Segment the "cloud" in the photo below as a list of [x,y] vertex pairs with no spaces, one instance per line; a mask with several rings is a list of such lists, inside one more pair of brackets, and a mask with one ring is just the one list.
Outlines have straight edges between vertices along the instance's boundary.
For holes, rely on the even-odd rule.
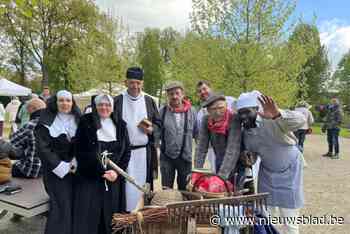
[[319,30],[320,28],[320,37],[321,43],[327,47],[330,60],[332,69],[333,72],[336,68],[343,55],[350,50],[350,25],[338,19],[332,19],[334,20],[324,21],[320,24]]
[[127,24],[132,32],[139,32],[144,30],[144,28],[149,27],[165,28],[170,26],[180,31],[182,31],[189,28],[189,15],[192,9],[191,0],[96,0],[96,4],[104,11],[109,12],[117,16],[122,17],[124,23]]

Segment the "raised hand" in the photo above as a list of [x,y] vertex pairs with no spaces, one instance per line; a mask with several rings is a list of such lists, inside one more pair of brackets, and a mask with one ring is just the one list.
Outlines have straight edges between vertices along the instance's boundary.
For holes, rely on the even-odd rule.
[[280,116],[280,113],[277,105],[272,98],[264,95],[257,97],[263,108],[263,112],[258,112],[258,113],[262,118],[267,119],[274,119]]

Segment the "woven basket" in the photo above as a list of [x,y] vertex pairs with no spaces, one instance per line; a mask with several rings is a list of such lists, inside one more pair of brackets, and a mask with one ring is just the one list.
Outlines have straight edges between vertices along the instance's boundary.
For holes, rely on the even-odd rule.
[[173,202],[183,201],[184,199],[181,192],[176,190],[170,189],[165,189],[167,190],[156,191],[151,201],[151,205],[154,206],[166,206],[166,204]]

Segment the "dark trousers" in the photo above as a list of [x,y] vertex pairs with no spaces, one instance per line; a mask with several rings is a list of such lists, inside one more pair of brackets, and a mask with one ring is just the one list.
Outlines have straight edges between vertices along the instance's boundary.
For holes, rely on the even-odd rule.
[[339,152],[339,135],[340,129],[338,128],[334,128],[332,129],[327,129],[327,138],[329,149],[329,151],[327,152],[333,153],[333,148],[334,150],[334,151],[337,155]]
[[298,145],[301,152],[305,151],[304,150],[304,144],[306,136],[307,131],[308,130],[300,129],[295,132],[294,133],[295,137],[296,136],[298,140]]
[[175,170],[177,173],[177,185],[179,190],[186,190],[187,178],[187,177],[191,172],[192,167],[192,163],[185,160],[179,157],[175,159],[172,159],[163,155],[162,155],[160,159],[160,163],[161,177],[162,186],[165,187],[173,188],[175,177]]

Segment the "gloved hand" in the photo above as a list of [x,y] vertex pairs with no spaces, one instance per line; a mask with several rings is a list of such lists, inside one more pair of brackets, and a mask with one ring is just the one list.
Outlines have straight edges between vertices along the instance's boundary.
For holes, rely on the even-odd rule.
[[323,125],[321,130],[323,134],[324,133],[325,133],[327,129],[326,126],[327,125]]

